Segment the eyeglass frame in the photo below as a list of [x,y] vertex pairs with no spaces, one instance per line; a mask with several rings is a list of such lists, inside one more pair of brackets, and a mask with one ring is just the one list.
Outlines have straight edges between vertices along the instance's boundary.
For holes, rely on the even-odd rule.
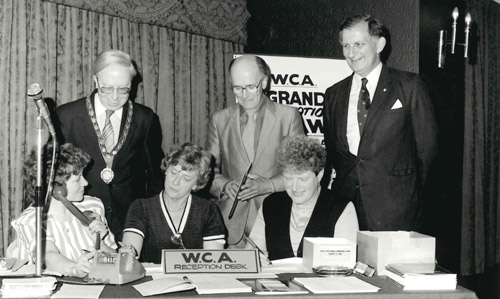
[[[131,89],[130,87],[120,87],[116,88],[109,86],[100,86],[100,84],[98,79],[96,76],[96,82],[98,86],[97,87],[100,92],[106,95],[110,95],[114,93],[116,91],[117,94],[120,95],[127,95],[130,93]],[[104,89],[109,88],[110,90],[110,92],[104,91],[103,92],[103,87]],[[123,91],[126,90],[126,92],[121,92],[120,89]]]
[[[232,86],[231,88],[234,94],[242,94],[244,90],[247,90],[248,93],[252,93],[253,94],[257,92],[260,85],[262,84],[263,80],[267,78],[268,77],[265,77],[260,80],[259,80],[258,84],[254,84],[246,85],[245,87],[239,86]],[[241,91],[236,91],[235,88],[241,88]],[[255,87],[255,90],[251,90],[254,89]]]

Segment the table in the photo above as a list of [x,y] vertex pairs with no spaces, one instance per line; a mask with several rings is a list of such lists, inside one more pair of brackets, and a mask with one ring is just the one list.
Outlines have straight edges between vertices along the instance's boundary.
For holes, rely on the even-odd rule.
[[[407,299],[430,299],[434,298],[441,299],[477,299],[476,294],[472,291],[458,285],[455,291],[403,291],[401,287],[389,278],[384,276],[368,278],[360,276],[356,276],[363,280],[381,288],[378,293],[338,294],[320,294],[292,295],[262,296],[251,294],[226,294],[204,295],[198,295],[195,291],[191,291],[158,295],[146,298],[199,298],[197,299],[213,298],[248,298],[252,297],[273,298],[312,298],[316,299],[327,298],[333,298],[337,299],[347,298],[351,299],[356,298],[394,299],[398,298]],[[132,286],[132,285],[148,281],[151,277],[146,277],[135,282],[120,286],[106,285],[99,298],[144,298]],[[295,277],[313,276],[310,274],[279,274],[279,280],[288,280]]]
[[[158,295],[149,297],[143,297],[133,287],[134,284],[139,284],[151,280],[150,276],[145,277],[137,281],[124,285],[106,285],[99,298],[172,298],[194,298],[201,299],[240,298],[256,298],[260,297],[265,298],[291,298],[295,299],[300,298],[312,298],[316,299],[329,298],[341,299],[346,298],[350,299],[357,298],[394,299],[434,299],[476,299],[478,298],[474,292],[458,285],[456,290],[450,291],[403,291],[401,286],[400,286],[389,278],[382,276],[369,278],[357,275],[357,277],[381,288],[378,293],[336,294],[319,294],[291,295],[261,296],[249,293],[241,294],[227,294],[199,295],[194,291],[190,291]],[[279,274],[279,279],[284,281],[289,280],[294,277],[301,277],[314,276],[311,274],[298,273],[300,274]]]

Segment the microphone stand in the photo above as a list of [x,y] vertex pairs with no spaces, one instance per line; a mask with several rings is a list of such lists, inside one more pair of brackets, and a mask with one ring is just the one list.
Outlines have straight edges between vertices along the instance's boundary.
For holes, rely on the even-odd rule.
[[43,148],[42,139],[43,132],[42,127],[42,118],[40,114],[39,114],[36,121],[37,133],[37,182],[35,190],[35,199],[36,221],[36,249],[35,272],[35,276],[41,277],[42,263],[42,211],[44,204],[43,194],[42,167],[42,152]]

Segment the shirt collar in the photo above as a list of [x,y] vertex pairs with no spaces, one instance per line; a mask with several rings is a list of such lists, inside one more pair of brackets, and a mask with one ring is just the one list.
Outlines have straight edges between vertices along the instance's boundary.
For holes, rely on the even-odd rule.
[[[103,114],[105,114],[106,109],[102,104],[99,98],[99,94],[96,92],[94,96],[94,104],[96,116]],[[122,106],[121,108],[117,110],[112,114],[117,116],[120,118],[121,118],[123,107]]]
[[[265,106],[267,101],[267,97],[263,94],[261,97],[261,100],[256,110],[256,111],[255,115],[258,116],[261,112]],[[238,105],[239,107],[240,117],[244,115],[245,115],[246,117],[247,113],[243,107],[239,104]]]
[[[365,77],[368,81],[367,85],[372,85],[376,86],[378,82],[382,69],[383,64],[380,61],[379,64]],[[361,79],[364,77],[362,77],[356,73],[354,73],[354,80],[355,80],[361,84]]]

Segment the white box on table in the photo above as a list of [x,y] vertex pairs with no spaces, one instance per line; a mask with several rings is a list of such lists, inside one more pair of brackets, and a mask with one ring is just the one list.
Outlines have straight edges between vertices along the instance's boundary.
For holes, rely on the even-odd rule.
[[376,271],[376,275],[385,275],[385,265],[395,263],[435,263],[435,238],[417,232],[409,231],[360,231],[357,233],[358,255],[358,261],[374,267]]

